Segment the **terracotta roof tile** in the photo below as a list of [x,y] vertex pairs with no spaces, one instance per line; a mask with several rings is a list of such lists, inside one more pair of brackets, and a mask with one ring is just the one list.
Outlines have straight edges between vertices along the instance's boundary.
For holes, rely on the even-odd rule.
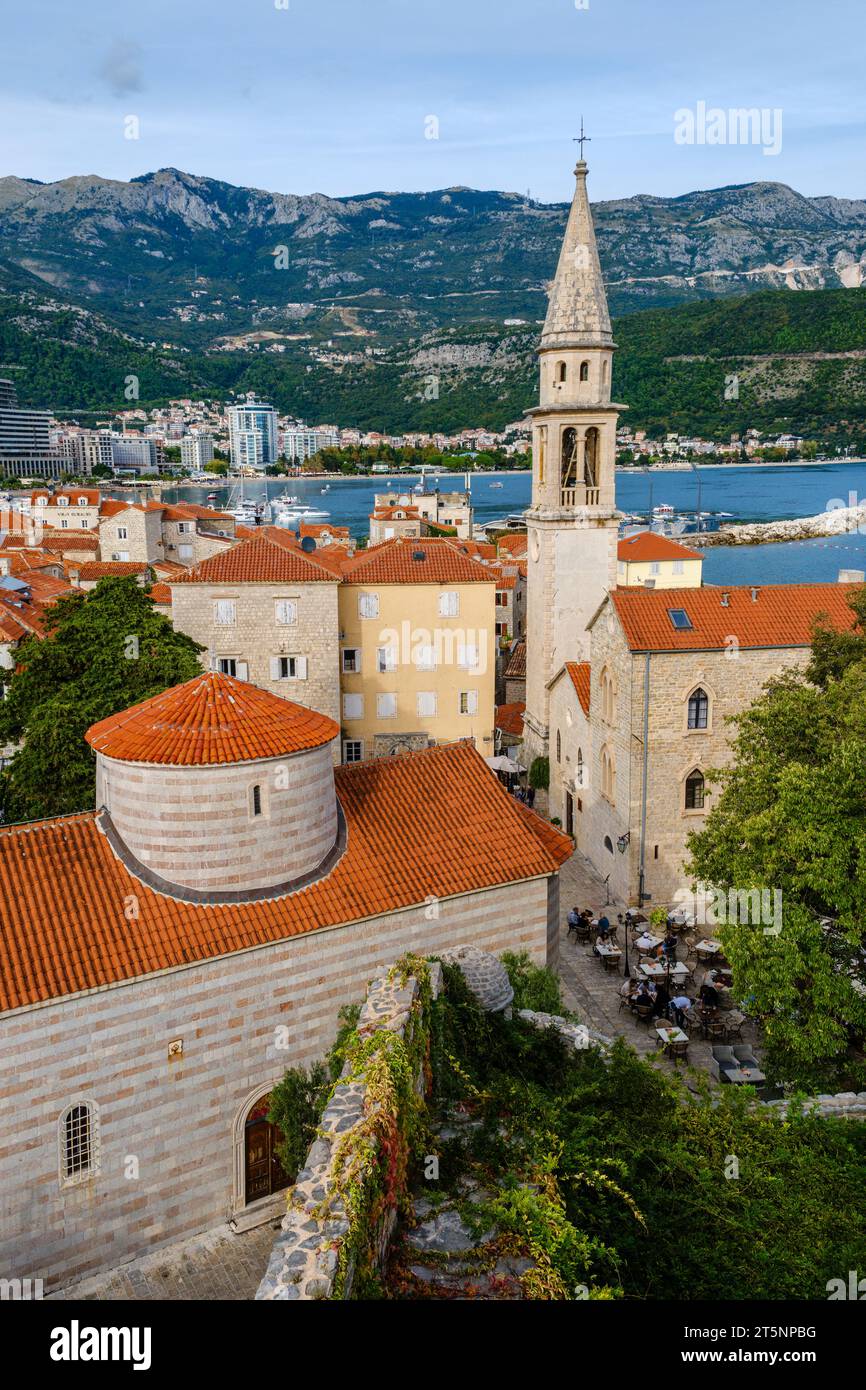
[[52,529],[43,531],[40,540],[40,548],[50,551],[62,553],[67,550],[88,550],[97,551],[99,547],[99,538],[96,530],[62,530]]
[[588,717],[590,710],[591,663],[578,663],[568,662],[564,665],[573,684],[583,711]]
[[519,679],[526,677],[526,644],[524,639],[520,639],[514,643],[504,674],[505,678]]
[[171,606],[172,600],[172,592],[170,586],[165,583],[155,583],[150,586],[149,593],[154,603],[158,605],[166,605]]
[[528,550],[528,537],[526,532],[519,532],[513,535],[509,534],[501,536],[497,543],[497,552],[501,554],[503,552],[515,558],[526,555]]
[[703,559],[703,553],[688,548],[665,536],[648,531],[643,531],[631,536],[625,537],[618,542],[617,555],[619,561],[634,562],[657,562],[667,560]]
[[[0,1009],[6,1010],[68,995],[325,928],[392,913],[435,897],[441,899],[553,873],[572,853],[572,842],[507,794],[471,744],[461,743],[335,769],[335,779],[348,830],[346,852],[326,877],[286,897],[238,905],[198,905],[157,894],[129,872],[114,854],[91,813],[0,829]],[[120,904],[132,893],[138,901],[138,918],[124,921]]]
[[503,704],[497,707],[495,713],[495,727],[503,732],[522,738],[524,723],[525,702],[514,702],[507,704]]
[[[459,552],[449,540],[440,539],[393,538],[361,551],[343,565],[344,582],[355,584],[470,583],[485,582],[492,585],[495,581],[493,575],[486,571],[486,567]],[[424,555],[422,560],[415,560],[414,555]]]
[[86,581],[97,580],[104,577],[114,576],[121,577],[129,575],[139,575],[147,573],[151,567],[145,562],[121,561],[89,561],[82,564],[78,570],[79,579]]
[[[610,596],[623,627],[629,647],[634,651],[712,650],[729,648],[735,639],[740,648],[810,646],[812,624],[819,614],[826,613],[832,624],[841,630],[853,627],[854,615],[846,600],[857,585],[828,583],[745,587],[712,587],[658,590],[618,587]],[[675,627],[670,614],[681,610],[689,626]]]
[[322,714],[222,673],[205,673],[93,725],[84,735],[94,750],[114,759],[177,766],[203,766],[277,757],[321,746],[339,735],[339,726]]
[[330,564],[320,559],[318,555],[307,555],[289,534],[274,527],[263,527],[250,538],[233,545],[225,553],[209,557],[184,575],[170,578],[170,583],[230,583],[253,582],[273,583],[330,582],[335,576]]

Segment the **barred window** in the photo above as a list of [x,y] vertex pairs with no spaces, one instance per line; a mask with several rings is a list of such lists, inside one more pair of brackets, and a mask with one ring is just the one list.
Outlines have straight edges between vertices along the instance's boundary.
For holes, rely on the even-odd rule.
[[63,1113],[60,1123],[60,1170],[62,1181],[66,1183],[80,1181],[98,1171],[98,1129],[96,1106],[89,1102],[80,1102],[71,1106]]

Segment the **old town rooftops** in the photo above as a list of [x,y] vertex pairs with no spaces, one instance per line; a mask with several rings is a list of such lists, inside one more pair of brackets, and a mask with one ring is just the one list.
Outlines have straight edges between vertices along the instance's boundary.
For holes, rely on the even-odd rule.
[[[378,917],[423,903],[553,874],[572,853],[572,841],[507,795],[472,745],[463,742],[334,769],[336,788],[347,826],[346,850],[327,876],[283,897],[238,904],[196,904],[161,894],[135,877],[115,855],[93,812],[0,829],[0,1011],[29,1006],[273,943],[313,931]],[[138,913],[129,921],[123,909],[133,896]]]
[[250,684],[220,673],[210,671],[95,724],[84,735],[95,751],[113,759],[174,766],[207,766],[278,757],[318,747],[338,736],[339,728],[331,718]]
[[[622,626],[629,648],[635,652],[659,652],[745,648],[809,647],[813,626],[819,615],[826,614],[831,624],[841,630],[852,628],[855,618],[847,600],[858,584],[824,583],[653,590],[623,587],[613,590],[609,597]],[[588,626],[593,626],[606,606],[605,602]]]

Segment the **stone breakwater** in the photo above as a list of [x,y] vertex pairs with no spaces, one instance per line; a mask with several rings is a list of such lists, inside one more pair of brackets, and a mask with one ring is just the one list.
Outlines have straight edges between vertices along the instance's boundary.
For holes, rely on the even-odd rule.
[[721,527],[718,531],[683,537],[684,542],[691,546],[747,545],[804,540],[850,533],[866,534],[866,503],[855,506],[841,507],[809,517],[762,523],[740,523]]
[[[339,1173],[334,1168],[342,1139],[363,1122],[369,1102],[364,1076],[348,1079],[348,1063],[321,1117],[317,1136],[288,1196],[289,1207],[273,1247],[267,1270],[256,1294],[256,1300],[304,1301],[350,1297],[353,1271],[347,1269],[341,1292],[337,1290],[338,1248],[349,1232],[349,1221],[344,1202],[338,1194]],[[387,976],[372,981],[356,1027],[359,1038],[366,1039],[383,1029],[404,1038],[410,1034],[418,1014],[413,1008],[420,995],[419,981],[411,976],[404,981]],[[377,1244],[382,1263],[396,1219],[396,1209],[384,1212]],[[429,966],[432,998],[437,998],[441,982],[441,966],[431,962]],[[418,1094],[423,1093],[424,1075],[417,1076],[415,1083]],[[375,1171],[374,1154],[367,1171]]]

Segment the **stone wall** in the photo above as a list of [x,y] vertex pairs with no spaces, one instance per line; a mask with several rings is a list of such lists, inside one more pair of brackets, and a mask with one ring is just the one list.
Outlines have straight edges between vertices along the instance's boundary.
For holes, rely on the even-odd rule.
[[[376,1202],[390,1157],[376,1141],[375,1131],[385,1119],[399,1135],[409,1118],[396,1112],[386,1117],[372,1113],[382,1104],[373,1100],[365,1071],[354,1072],[348,1060],[319,1122],[318,1134],[290,1193],[289,1207],[256,1298],[262,1300],[348,1299],[351,1295],[361,1245],[374,1270],[382,1269],[397,1216],[396,1191],[380,1203]],[[412,1084],[415,1096],[424,1096],[426,1085],[426,1050],[422,1031],[428,1021],[423,1016],[421,983],[416,975],[402,978],[398,965],[370,984],[357,1026],[358,1040],[365,1041],[384,1031],[404,1044],[413,1062]],[[429,974],[429,998],[436,999],[440,988],[441,966],[423,963]],[[378,1207],[374,1229],[362,1232],[357,1229],[375,1201]],[[347,1210],[343,1188],[352,1181],[352,1210]]]
[[[283,940],[232,954],[3,1015],[0,1019],[0,1269],[6,1277],[41,1277],[52,1290],[232,1220],[251,1225],[285,1209],[284,1192],[248,1207],[244,1191],[243,1136],[247,1114],[289,1067],[308,1065],[321,1058],[333,1041],[340,1007],[362,998],[367,983],[407,951],[427,956],[468,941],[492,952],[527,950],[538,965],[546,964],[548,918],[548,881],[541,877]],[[100,1165],[94,1177],[68,1188],[60,1183],[58,1124],[64,1109],[82,1098],[98,1106]],[[135,923],[128,923],[118,902],[118,951],[135,951]]]

